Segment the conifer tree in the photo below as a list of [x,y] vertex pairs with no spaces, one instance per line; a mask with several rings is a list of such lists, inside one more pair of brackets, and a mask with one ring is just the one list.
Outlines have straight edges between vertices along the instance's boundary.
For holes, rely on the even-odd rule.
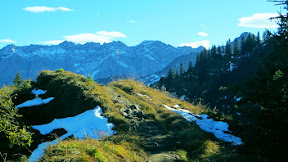
[[174,78],[179,76],[179,71],[176,69],[174,69],[175,77]]
[[192,60],[191,62],[190,60],[189,65],[188,71],[191,72],[193,68]]
[[19,87],[23,84],[23,79],[21,77],[21,73],[17,72],[17,73],[13,81],[16,86]]
[[241,52],[242,56],[244,54],[246,54],[245,47],[245,40],[246,42],[244,35],[241,37]]
[[211,49],[211,54],[212,56],[217,54],[217,50],[215,45],[213,45]]
[[236,39],[234,43],[234,47],[233,54],[235,55],[239,55],[240,53],[240,48],[238,39]]
[[221,55],[222,51],[220,46],[218,46],[217,49],[218,54]]
[[231,43],[230,38],[226,43],[226,45],[225,50],[227,55],[231,55],[232,53]]
[[184,74],[185,72],[184,66],[183,63],[181,63],[180,68],[180,75]]
[[256,39],[257,45],[258,48],[261,44],[260,33],[258,31]]
[[175,70],[170,67],[169,70],[167,78],[172,79],[174,79],[176,77],[176,73]]

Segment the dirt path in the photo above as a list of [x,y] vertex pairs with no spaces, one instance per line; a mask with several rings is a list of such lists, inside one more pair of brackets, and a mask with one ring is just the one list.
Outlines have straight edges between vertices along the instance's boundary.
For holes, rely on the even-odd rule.
[[148,157],[147,161],[151,162],[174,161],[181,161],[181,157],[169,147],[169,140],[166,138],[172,134],[165,130],[164,130],[153,120],[146,118],[145,114],[138,105],[119,93],[115,90],[113,88],[109,88],[110,95],[114,101],[124,105],[125,107],[120,110],[121,114],[126,118],[130,125],[130,129],[136,132],[143,141],[144,149],[148,153]]

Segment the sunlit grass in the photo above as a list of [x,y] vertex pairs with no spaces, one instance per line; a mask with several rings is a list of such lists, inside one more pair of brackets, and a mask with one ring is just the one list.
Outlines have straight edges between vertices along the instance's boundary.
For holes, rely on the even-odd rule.
[[73,139],[62,141],[54,146],[50,147],[45,151],[45,156],[41,159],[44,161],[64,161],[62,160],[69,161],[104,161],[102,162],[111,161],[145,161],[147,156],[144,151],[134,144],[123,140],[116,142],[108,139],[102,140],[96,140],[87,138],[83,140]]

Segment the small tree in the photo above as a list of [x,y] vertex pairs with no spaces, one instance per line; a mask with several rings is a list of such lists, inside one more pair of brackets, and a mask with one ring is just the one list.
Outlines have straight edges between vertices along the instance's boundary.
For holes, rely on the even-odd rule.
[[181,63],[180,68],[180,75],[184,74],[185,72],[184,66],[183,63]]
[[221,54],[222,53],[221,46],[218,46],[217,49],[218,54]]
[[236,39],[234,43],[234,53],[233,51],[234,55],[239,55],[240,53],[240,48],[238,39]]
[[23,85],[23,79],[21,77],[21,73],[17,72],[17,73],[13,81],[16,86],[19,87]]
[[231,43],[230,38],[226,43],[225,50],[227,55],[231,55],[232,53]]
[[168,78],[170,78],[174,79],[176,76],[176,74],[175,70],[170,67],[169,70],[168,74]]
[[191,72],[193,68],[192,60],[191,62],[190,60],[189,65],[188,71]]
[[246,42],[244,34],[241,38],[241,54],[246,54],[246,50],[245,47],[246,49],[245,45],[245,40]]

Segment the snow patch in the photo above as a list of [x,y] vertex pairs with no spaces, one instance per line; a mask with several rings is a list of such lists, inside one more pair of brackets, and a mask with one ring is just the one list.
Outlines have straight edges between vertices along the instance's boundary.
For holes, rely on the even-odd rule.
[[172,106],[175,108],[179,108],[181,106],[177,105]]
[[38,89],[34,88],[32,91],[32,94],[35,94],[36,96],[45,94],[47,91],[47,90]]
[[243,97],[238,97],[238,99],[235,95],[234,98],[238,103],[242,98]]
[[[88,136],[92,138],[98,139],[104,135],[112,135],[115,133],[112,129],[114,125],[113,124],[108,122],[108,121],[109,120],[102,116],[101,117],[102,111],[101,107],[97,106],[95,109],[86,111],[83,113],[73,117],[69,117],[61,119],[55,119],[51,122],[47,124],[31,126],[35,129],[39,131],[40,131],[41,134],[46,135],[50,133],[54,130],[64,128],[67,132],[67,133],[59,138],[61,140],[63,140],[68,137],[72,135],[77,138],[82,139]],[[30,162],[33,162],[39,160],[44,154],[44,150],[42,150],[48,147],[46,146],[50,144],[52,145],[56,144],[59,140],[57,139],[55,141],[42,143],[37,147],[39,148],[35,149],[29,159]]]
[[32,100],[29,100],[17,106],[16,105],[16,109],[26,107],[30,107],[40,105],[46,104],[53,100],[54,98],[55,97],[50,97],[46,99],[36,98]]
[[138,96],[150,98],[149,96],[140,94],[138,93],[136,93]]
[[184,94],[182,97],[181,95],[181,101],[184,101],[186,97]]
[[139,96],[142,97],[146,97],[150,100],[152,100],[149,96],[140,94],[139,93],[135,93]]
[[230,69],[226,70],[232,72],[233,70],[236,66],[235,64],[230,61],[229,62],[229,68]]
[[[228,132],[230,133],[232,132],[228,130],[229,126],[226,122],[220,121],[215,121],[212,119],[208,119],[209,116],[205,114],[200,115],[194,114],[188,111],[189,110],[179,109],[175,109],[170,107],[166,105],[164,105],[164,107],[171,111],[175,112],[180,115],[188,121],[191,122],[196,122],[196,123],[203,131],[208,132],[214,134],[215,137],[221,140],[232,143],[234,145],[242,145],[244,144],[240,138],[224,132]],[[202,118],[203,119],[198,119],[198,118]]]

